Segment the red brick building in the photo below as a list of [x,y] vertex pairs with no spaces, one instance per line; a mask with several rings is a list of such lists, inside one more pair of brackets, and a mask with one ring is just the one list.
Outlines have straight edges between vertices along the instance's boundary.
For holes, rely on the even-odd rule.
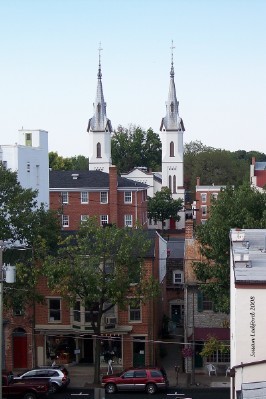
[[115,224],[119,227],[133,227],[137,222],[143,226],[147,227],[147,185],[143,183],[133,181],[129,179],[123,178],[117,175],[117,167],[111,166],[108,173],[97,170],[91,171],[50,171],[50,209],[58,211],[61,215],[62,229],[67,230],[77,230],[80,226],[81,221],[93,216],[98,216],[100,226],[109,223]]
[[256,162],[256,160],[254,156],[252,159],[252,163],[250,167],[250,182],[252,186],[260,190],[262,190],[266,185],[266,162]]

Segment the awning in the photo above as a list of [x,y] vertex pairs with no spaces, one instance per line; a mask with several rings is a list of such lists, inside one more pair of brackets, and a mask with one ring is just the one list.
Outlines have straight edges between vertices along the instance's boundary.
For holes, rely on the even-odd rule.
[[[207,341],[210,336],[222,341],[230,341],[230,329],[228,328],[203,328],[195,327],[194,329],[194,341]],[[188,339],[189,341],[193,341],[193,335],[192,333]]]

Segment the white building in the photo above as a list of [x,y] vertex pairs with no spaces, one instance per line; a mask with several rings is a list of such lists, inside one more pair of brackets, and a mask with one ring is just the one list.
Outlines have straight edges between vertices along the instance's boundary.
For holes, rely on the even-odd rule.
[[231,308],[230,320],[231,334],[231,374],[232,378],[231,391],[231,399],[262,398],[266,399],[266,346],[265,342],[266,326],[265,308],[266,296],[266,229],[235,229],[230,232],[231,247],[230,252],[231,282],[230,281]]
[[43,130],[32,130],[20,129],[18,136],[18,142],[13,145],[0,145],[0,162],[7,168],[17,173],[18,180],[22,187],[26,189],[30,188],[34,190],[38,190],[38,194],[37,198],[38,206],[42,203],[49,207],[49,165],[48,142],[48,132]]

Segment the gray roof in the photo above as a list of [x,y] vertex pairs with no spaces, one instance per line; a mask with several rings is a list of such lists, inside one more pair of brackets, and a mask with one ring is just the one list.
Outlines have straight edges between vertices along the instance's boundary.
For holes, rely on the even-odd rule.
[[170,251],[170,255],[169,258],[172,259],[183,259],[184,257],[184,256],[185,238],[178,238],[178,239],[169,241],[167,243],[167,247]]
[[256,162],[255,165],[255,170],[266,170],[266,162]]
[[[77,189],[75,190],[84,189],[93,190],[102,189],[109,190],[109,174],[101,171],[76,171],[70,170],[64,171],[52,170],[49,174],[49,185],[50,189]],[[119,175],[117,179],[118,183],[118,189],[129,189],[133,191],[141,189],[147,189],[147,185],[143,183],[134,181],[120,176]]]
[[230,234],[231,238],[231,248],[233,259],[234,274],[236,283],[251,284],[266,284],[266,229],[243,229],[239,230],[233,229]]

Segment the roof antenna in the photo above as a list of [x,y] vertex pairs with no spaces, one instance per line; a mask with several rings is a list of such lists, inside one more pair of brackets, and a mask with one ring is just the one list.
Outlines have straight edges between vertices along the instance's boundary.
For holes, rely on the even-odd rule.
[[101,79],[102,75],[101,70],[101,51],[104,49],[101,47],[101,43],[100,41],[98,50],[99,52],[99,62],[98,75],[98,79]]
[[173,60],[173,51],[175,48],[173,44],[173,40],[172,39],[172,44],[170,48],[171,50],[171,66],[170,77],[174,77],[174,73]]

